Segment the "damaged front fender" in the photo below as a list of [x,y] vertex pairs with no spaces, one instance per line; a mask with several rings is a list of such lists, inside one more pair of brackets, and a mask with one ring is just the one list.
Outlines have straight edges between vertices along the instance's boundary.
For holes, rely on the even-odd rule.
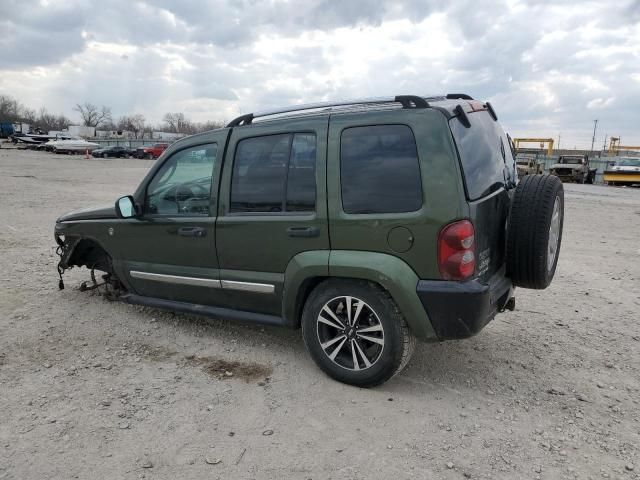
[[67,269],[71,267],[69,261],[81,239],[80,237],[65,237],[56,233],[54,236],[58,246],[55,252],[59,255],[60,259],[57,265],[58,271],[60,275]]
[[71,236],[62,234],[57,229],[54,235],[55,240],[58,245],[56,252],[60,258],[57,265],[57,271],[60,278],[59,283],[59,289],[64,289],[63,275],[66,270],[75,266],[80,267],[84,266],[91,271],[93,283],[96,284],[94,270],[105,272],[105,282],[110,282],[119,287],[120,285],[118,280],[114,273],[111,257],[103,247],[98,242],[93,239],[75,235]]

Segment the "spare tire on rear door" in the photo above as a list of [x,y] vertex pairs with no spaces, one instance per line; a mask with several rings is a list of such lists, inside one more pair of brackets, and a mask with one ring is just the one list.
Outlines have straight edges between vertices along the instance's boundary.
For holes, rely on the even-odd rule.
[[515,286],[533,289],[544,289],[551,283],[556,269],[561,242],[564,213],[564,195],[562,182],[556,176],[546,175],[527,175],[521,180],[516,189],[512,203],[507,234],[507,273]]

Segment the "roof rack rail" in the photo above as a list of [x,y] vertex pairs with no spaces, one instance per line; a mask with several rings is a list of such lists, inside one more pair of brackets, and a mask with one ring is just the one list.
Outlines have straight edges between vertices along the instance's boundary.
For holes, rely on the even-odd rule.
[[455,107],[454,112],[458,118],[465,128],[470,128],[471,124],[468,116],[463,107],[459,104]]
[[301,111],[352,105],[366,105],[396,103],[400,103],[404,109],[413,108],[428,108],[430,105],[424,97],[413,95],[400,95],[393,97],[383,97],[367,98],[338,101],[323,102],[304,104],[252,113],[241,115],[230,122],[225,126],[228,128],[251,124],[255,118],[281,114]]
[[462,93],[454,93],[452,94],[447,94],[446,97],[448,99],[456,99],[473,100],[473,99],[470,95]]

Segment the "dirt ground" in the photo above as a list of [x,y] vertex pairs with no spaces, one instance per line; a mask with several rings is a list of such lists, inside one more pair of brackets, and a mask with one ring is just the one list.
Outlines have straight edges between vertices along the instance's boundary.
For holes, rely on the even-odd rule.
[[132,192],[152,163],[139,160],[94,160],[0,148],[0,462],[0,479],[283,479],[451,479],[474,478],[511,479],[638,479],[640,470],[640,189],[567,184],[565,229],[557,276],[546,291],[517,290],[517,311],[500,315],[474,338],[463,341],[420,345],[406,371],[379,388],[367,390],[346,386],[326,378],[307,355],[299,331],[211,320],[107,301],[95,293],[78,291],[79,284],[89,276],[86,270],[73,270],[65,276],[66,289],[58,292],[53,227],[58,215],[74,208],[114,202],[118,196]]

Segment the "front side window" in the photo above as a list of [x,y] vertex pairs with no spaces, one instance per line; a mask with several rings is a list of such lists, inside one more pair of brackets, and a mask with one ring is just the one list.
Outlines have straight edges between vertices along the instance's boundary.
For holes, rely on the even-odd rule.
[[161,167],[148,185],[145,201],[145,213],[150,214],[177,215],[208,215],[210,211],[212,177],[217,155],[217,144],[213,143],[187,148],[174,153]]
[[342,202],[345,213],[355,214],[412,212],[420,209],[423,203],[423,193],[419,162],[415,140],[412,130],[407,125],[378,125],[344,129],[341,137],[340,162]]
[[235,156],[232,176],[230,209],[232,213],[252,212],[269,213],[298,212],[314,212],[316,193],[315,186],[316,136],[311,133],[297,133],[272,135],[245,139],[239,142]]

